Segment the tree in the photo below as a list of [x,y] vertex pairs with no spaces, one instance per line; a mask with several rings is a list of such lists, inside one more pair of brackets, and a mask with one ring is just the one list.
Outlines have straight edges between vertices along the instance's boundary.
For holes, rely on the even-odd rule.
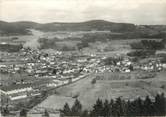
[[44,113],[43,113],[42,117],[49,117],[49,114],[47,110],[45,109]]
[[55,76],[58,70],[57,69],[53,69],[52,74],[55,74]]
[[129,100],[125,103],[127,104],[126,115],[131,116],[131,112],[130,108],[131,106],[131,102]]
[[96,82],[96,78],[94,78],[93,80],[92,78],[91,84],[95,84]]
[[27,111],[24,109],[23,108],[20,112],[20,117],[27,117]]
[[79,100],[77,98],[74,103],[74,104],[71,109],[72,115],[76,116],[81,115],[82,110],[82,106]]
[[160,41],[150,40],[142,40],[139,42],[131,43],[130,45],[132,49],[137,49],[152,50],[157,50],[164,49],[165,46],[163,42],[164,42],[164,39]]
[[112,57],[107,57],[109,58],[104,59],[104,61],[103,61],[105,65],[116,65],[117,62],[120,61],[121,58],[117,59]]
[[136,114],[137,115],[141,116],[143,112],[143,103],[141,99],[142,98],[139,98],[135,100],[136,108],[136,112],[135,110]]
[[70,116],[71,114],[71,110],[68,104],[69,103],[65,103],[64,107],[63,108],[62,113],[67,116]]
[[130,65],[129,67],[130,71],[133,71],[134,70],[133,65]]
[[43,90],[41,93],[42,98],[43,97],[46,97],[48,95],[46,90]]
[[7,115],[11,112],[9,110],[7,105],[5,108],[2,108],[2,115],[6,116]]
[[150,98],[148,97],[150,96],[146,96],[146,98],[144,102],[144,113],[143,111],[144,115],[149,115],[153,112],[152,108],[152,104],[154,103],[152,103]]
[[156,114],[155,112],[155,114],[161,116],[159,115],[163,115],[166,114],[166,101],[164,95],[164,93],[160,94],[162,95],[157,94],[155,98],[155,102],[154,105]]
[[107,99],[106,99],[103,106],[103,110],[102,115],[105,117],[109,117],[110,116],[110,112],[109,103]]
[[164,95],[164,94],[163,92],[160,96],[161,102],[162,102],[161,107],[161,113],[162,115],[166,115],[166,99]]
[[119,116],[124,114],[123,111],[122,101],[120,97],[116,99],[115,105],[116,111],[116,115]]
[[113,109],[114,101],[115,100],[111,99],[109,105],[109,112],[108,112],[110,116],[113,116],[114,114]]
[[[127,102],[119,97],[115,101],[111,99],[110,102],[106,99],[104,102],[100,99],[97,99],[97,100],[89,114],[87,110],[82,111],[82,107],[79,101],[77,99],[71,109],[69,107],[66,103],[63,109],[64,115],[69,116],[78,116],[85,117],[90,116],[94,117],[101,116],[105,117],[114,116],[118,116],[116,117],[123,116],[158,116],[162,116],[166,115],[166,99],[164,95],[164,93],[163,92],[160,96],[159,93],[155,98],[155,102],[154,102],[147,96],[145,100],[143,100],[140,98],[138,98],[132,101],[128,100]],[[69,113],[71,114],[68,114]]]
[[77,46],[78,50],[80,50],[84,48],[89,46],[88,42],[86,41],[81,41],[81,43],[78,43]]
[[102,116],[103,115],[102,111],[103,113],[103,103],[101,99],[99,99],[95,102],[97,103],[93,106],[93,109],[91,113],[92,116]]
[[136,50],[132,51],[126,54],[131,57],[137,57],[144,58],[148,57],[152,55],[155,55],[156,51],[157,50]]

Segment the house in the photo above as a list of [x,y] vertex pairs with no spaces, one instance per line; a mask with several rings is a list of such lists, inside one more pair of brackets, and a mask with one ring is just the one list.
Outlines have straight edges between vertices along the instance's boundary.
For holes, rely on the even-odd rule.
[[16,100],[20,99],[27,98],[27,92],[29,92],[33,90],[31,86],[28,84],[18,84],[20,85],[15,85],[5,86],[1,86],[0,89],[0,93],[3,95],[7,95],[5,96],[9,97],[10,100]]
[[11,100],[13,101],[14,100],[22,99],[30,97],[37,95],[39,95],[40,91],[40,90],[44,90],[48,88],[47,86],[49,86],[50,80],[50,79],[43,78],[43,79],[38,80],[31,82],[29,82],[21,84],[13,84],[5,86],[0,86],[0,93],[5,96],[6,96]]
[[15,85],[5,86],[1,86],[0,89],[1,93],[6,94],[4,95],[9,95],[23,92],[31,91],[32,89],[32,87],[28,84],[18,84],[20,85]]

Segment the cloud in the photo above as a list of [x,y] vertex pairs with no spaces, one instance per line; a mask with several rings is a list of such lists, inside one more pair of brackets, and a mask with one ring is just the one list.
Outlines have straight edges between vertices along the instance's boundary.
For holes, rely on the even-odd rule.
[[46,0],[1,0],[0,5],[1,10],[0,13],[1,13],[0,18],[3,20],[10,21],[29,20],[39,22],[77,22],[95,19],[100,19],[107,20],[115,22],[126,22],[138,24],[166,24],[166,16],[164,12],[166,9],[166,0]]

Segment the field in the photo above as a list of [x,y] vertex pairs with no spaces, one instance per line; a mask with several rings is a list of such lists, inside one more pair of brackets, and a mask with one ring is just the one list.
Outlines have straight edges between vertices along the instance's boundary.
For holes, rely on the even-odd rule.
[[[92,42],[88,42],[89,46],[82,49],[83,54],[84,53],[88,53],[92,54],[97,53],[101,54],[101,53],[107,56],[108,55],[109,56],[116,53],[117,54],[124,54],[128,53],[131,49],[130,47],[130,43],[136,42],[141,40],[145,38],[140,38],[124,39],[122,38],[116,39],[109,37],[108,38],[109,41],[105,42],[104,39],[102,39],[103,36],[108,33],[110,34],[113,32],[101,31],[94,32],[92,31],[77,31],[73,32],[67,31],[46,32],[44,32],[37,30],[31,29],[32,35],[25,35],[7,36],[1,36],[0,39],[0,43],[4,42],[7,43],[23,44],[24,47],[29,47],[35,49],[40,48],[42,44],[38,42],[39,38],[44,38],[50,40],[52,40],[51,43],[52,45],[52,42],[54,42],[56,43],[51,46],[49,42],[48,44],[44,43],[44,48],[47,49],[50,47],[57,50],[62,50],[67,51],[65,50],[70,50],[72,51],[77,49],[77,44],[81,42],[81,40],[84,40],[84,35],[85,37],[91,34],[96,35],[100,35],[101,37],[102,38],[98,40],[100,41]],[[96,38],[95,37],[91,37],[89,41],[92,39]],[[154,40],[158,40],[160,39],[156,39]]]
[[[95,102],[95,100],[99,98],[104,99],[114,99],[118,97],[121,97],[127,100],[129,99],[131,100],[140,96],[141,97],[143,98],[148,95],[152,97],[159,93],[163,92],[166,93],[166,82],[165,75],[166,77],[166,72],[161,72],[160,74],[159,72],[155,78],[145,79],[135,79],[134,77],[130,79],[123,80],[99,80],[94,84],[91,83],[93,78],[95,78],[97,74],[88,76],[88,77],[72,84],[57,89],[55,94],[51,96],[50,96],[44,101],[40,104],[35,107],[35,108],[39,107],[46,108],[51,108],[58,109],[62,108],[64,103],[66,102],[70,104],[71,105],[75,99],[73,98],[77,96],[78,96],[78,98],[81,102],[83,106],[83,108],[91,108],[91,107]],[[114,73],[107,73],[103,75],[107,76],[105,77],[107,77]]]

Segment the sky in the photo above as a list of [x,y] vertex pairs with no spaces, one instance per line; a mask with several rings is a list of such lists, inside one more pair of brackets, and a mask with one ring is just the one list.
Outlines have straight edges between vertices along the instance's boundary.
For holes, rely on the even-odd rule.
[[164,11],[166,12],[166,0],[0,0],[0,20],[11,22],[16,21],[32,21],[41,23],[56,22],[80,22],[90,20],[105,20],[113,22],[121,22],[139,24],[165,24],[166,26],[166,13],[164,13]]

